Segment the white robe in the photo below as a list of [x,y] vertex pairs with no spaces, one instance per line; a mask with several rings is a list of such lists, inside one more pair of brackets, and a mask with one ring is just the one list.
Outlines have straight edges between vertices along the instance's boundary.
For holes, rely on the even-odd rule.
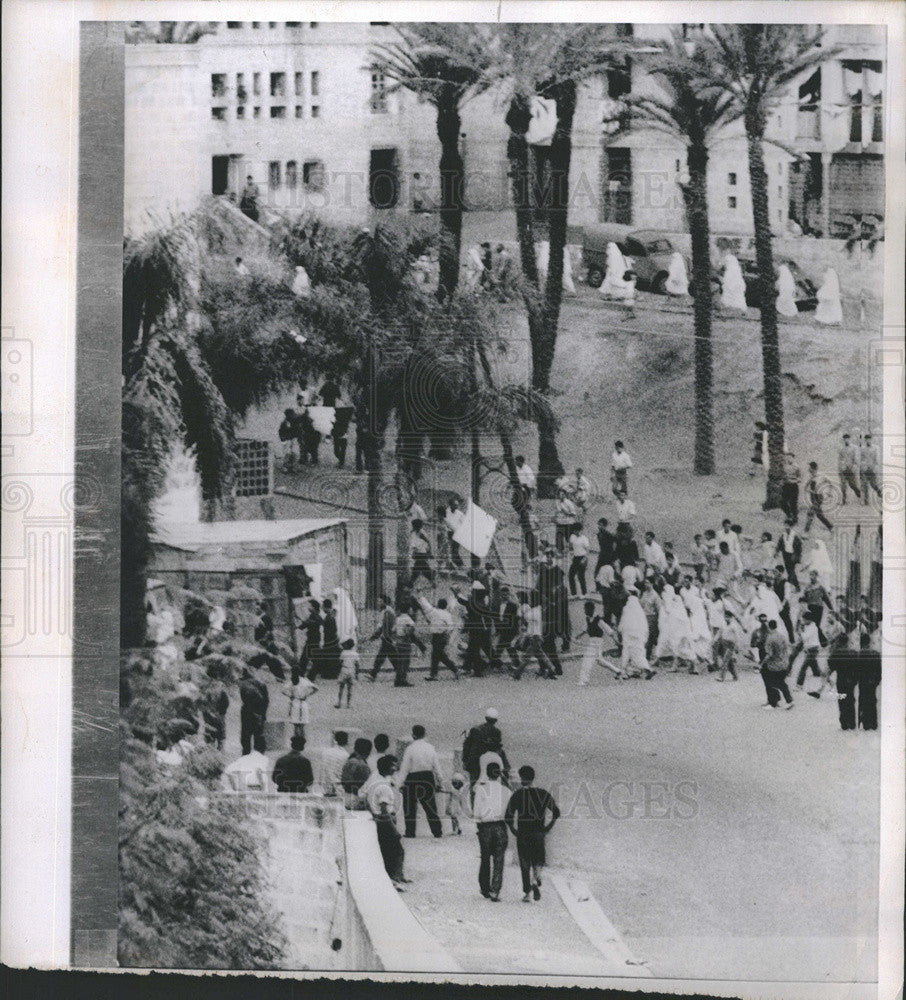
[[627,262],[616,243],[610,242],[607,246],[607,261],[605,278],[600,287],[600,294],[604,297],[616,299],[632,299],[635,291],[634,282],[624,278],[624,274],[630,269]]
[[795,300],[796,290],[796,285],[789,267],[785,264],[781,264],[778,269],[777,292],[776,306],[779,313],[787,317],[796,317],[798,313]]
[[691,626],[684,603],[671,585],[666,585],[662,593],[662,604],[659,616],[659,636],[654,659],[664,657],[678,657],[690,660],[694,658]]
[[621,667],[624,671],[630,668],[646,670],[649,666],[645,653],[645,649],[649,634],[647,618],[637,596],[630,593],[621,615],[619,626],[622,644]]
[[681,254],[676,250],[672,255],[670,260],[668,276],[664,286],[668,294],[676,296],[684,296],[689,294],[688,280],[685,263]]
[[335,604],[337,611],[338,637],[341,643],[349,639],[357,642],[357,618],[354,606],[348,593],[343,587],[339,587],[334,590]]
[[815,322],[827,325],[836,325],[841,324],[843,320],[839,281],[836,271],[832,268],[827,268],[822,284],[817,293],[818,304],[815,313]]
[[709,625],[704,601],[698,592],[693,588],[682,590],[681,597],[688,613],[692,635],[693,646],[695,654],[702,660],[709,661],[712,655],[712,637]]
[[757,619],[760,614],[765,614],[769,620],[773,619],[779,622],[781,603],[774,591],[763,583],[759,583],[747,609],[746,619],[747,627],[754,629],[757,625]]
[[745,311],[747,307],[745,299],[745,285],[741,268],[737,259],[733,254],[727,253],[724,258],[724,269],[722,281],[721,303],[723,307]]
[[[539,276],[539,282],[543,288],[546,281],[549,268],[550,252],[550,246],[549,241],[545,240],[535,244],[537,269]],[[563,271],[561,283],[563,291],[569,294],[576,294],[575,284],[572,275],[571,257],[568,248],[564,246],[563,265]]]

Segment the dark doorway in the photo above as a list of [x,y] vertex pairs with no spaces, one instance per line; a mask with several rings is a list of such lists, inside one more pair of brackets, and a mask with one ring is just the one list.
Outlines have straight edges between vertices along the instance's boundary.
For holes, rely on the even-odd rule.
[[397,149],[393,148],[371,149],[369,176],[369,199],[372,206],[379,209],[388,209],[396,206],[399,199],[399,175]]
[[624,147],[605,147],[604,152],[603,174],[602,181],[601,221],[622,224],[632,224],[632,178],[631,149]]
[[212,186],[211,190],[213,195],[222,195],[226,194],[228,187],[228,173],[229,157],[225,155],[216,155],[212,157]]

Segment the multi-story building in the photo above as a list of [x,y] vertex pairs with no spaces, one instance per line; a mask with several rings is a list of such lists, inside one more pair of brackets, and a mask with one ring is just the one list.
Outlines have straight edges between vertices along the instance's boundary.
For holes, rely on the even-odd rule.
[[[281,209],[317,211],[336,221],[366,224],[378,213],[431,210],[437,207],[439,149],[432,106],[404,90],[395,90],[371,65],[370,50],[393,30],[385,23],[227,22],[194,44],[139,44],[126,47],[126,217],[129,228],[141,227],[149,215],[192,207],[206,194],[239,196],[248,176],[253,177],[263,201]],[[772,225],[784,233],[791,218],[810,231],[833,233],[847,215],[883,214],[883,27],[839,25],[830,29],[825,44],[842,47],[835,58],[793,85],[771,120],[765,151]],[[582,87],[574,122],[570,222],[579,226],[604,221],[675,231],[685,230],[685,210],[679,183],[685,171],[684,146],[660,132],[633,127],[613,137],[613,111],[621,97],[656,85],[639,59]],[[505,92],[498,90],[463,105],[461,144],[466,173],[466,199],[470,209],[499,210],[509,207]],[[710,157],[709,198],[714,232],[749,233],[752,227],[745,136],[738,122],[715,141]],[[668,29],[655,25],[620,25],[614,30],[637,39],[642,51]]]

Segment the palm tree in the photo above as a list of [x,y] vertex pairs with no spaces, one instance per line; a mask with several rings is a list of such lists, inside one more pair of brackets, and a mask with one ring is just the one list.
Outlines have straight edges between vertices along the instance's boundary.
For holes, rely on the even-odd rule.
[[[572,129],[580,83],[608,70],[620,68],[629,47],[615,35],[616,26],[595,24],[566,25],[505,23],[494,26],[490,42],[496,65],[494,82],[508,89],[510,96],[505,120],[510,132],[507,146],[522,270],[526,285],[524,294],[532,349],[532,389],[542,393],[549,392],[559,321],[568,215]],[[546,212],[550,251],[545,289],[540,289],[534,245],[535,182],[528,140],[532,101],[536,95],[555,101],[556,125],[549,156],[550,181]],[[553,496],[553,483],[563,472],[551,423],[539,416],[538,496]]]
[[662,131],[686,145],[688,182],[681,185],[691,240],[695,349],[695,417],[694,472],[700,476],[714,473],[713,411],[712,272],[707,191],[707,174],[710,146],[718,132],[738,115],[733,99],[721,88],[709,83],[710,68],[703,49],[684,37],[680,28],[673,28],[670,34],[646,60],[648,69],[656,78],[660,91],[628,97],[632,120],[647,128]]
[[205,35],[215,33],[218,27],[217,22],[195,21],[180,22],[172,21],[144,22],[137,21],[128,23],[125,33],[126,44],[147,43],[174,44],[193,44]]
[[440,198],[439,296],[445,299],[454,293],[458,283],[465,181],[463,161],[460,150],[461,109],[466,100],[482,92],[487,86],[490,55],[480,36],[470,24],[450,23],[417,23],[395,26],[401,40],[376,46],[372,50],[372,64],[393,82],[394,88],[407,90],[433,105],[436,112],[436,129],[441,148],[439,168]]
[[775,276],[769,212],[768,186],[763,149],[769,116],[795,78],[836,54],[834,50],[821,46],[822,31],[809,26],[777,23],[712,25],[706,33],[707,57],[711,62],[712,80],[732,98],[745,127],[752,206],[761,321],[765,416],[768,432],[769,465],[765,509],[777,508],[781,504],[784,458],[784,411],[776,303]]

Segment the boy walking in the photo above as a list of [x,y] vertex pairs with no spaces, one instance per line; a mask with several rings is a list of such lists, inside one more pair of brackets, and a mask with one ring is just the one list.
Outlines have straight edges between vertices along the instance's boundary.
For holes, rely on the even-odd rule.
[[351,695],[354,682],[360,668],[360,658],[355,648],[355,641],[351,637],[341,644],[339,681],[337,701],[335,708],[340,709],[345,689],[346,696],[346,707],[349,708],[351,704]]
[[[523,902],[540,899],[541,873],[546,861],[545,837],[561,814],[553,798],[547,790],[533,786],[535,771],[529,764],[518,768],[521,786],[512,793],[505,813],[506,823],[516,838],[517,850],[522,879]],[[551,814],[550,822],[546,823],[547,811]]]

